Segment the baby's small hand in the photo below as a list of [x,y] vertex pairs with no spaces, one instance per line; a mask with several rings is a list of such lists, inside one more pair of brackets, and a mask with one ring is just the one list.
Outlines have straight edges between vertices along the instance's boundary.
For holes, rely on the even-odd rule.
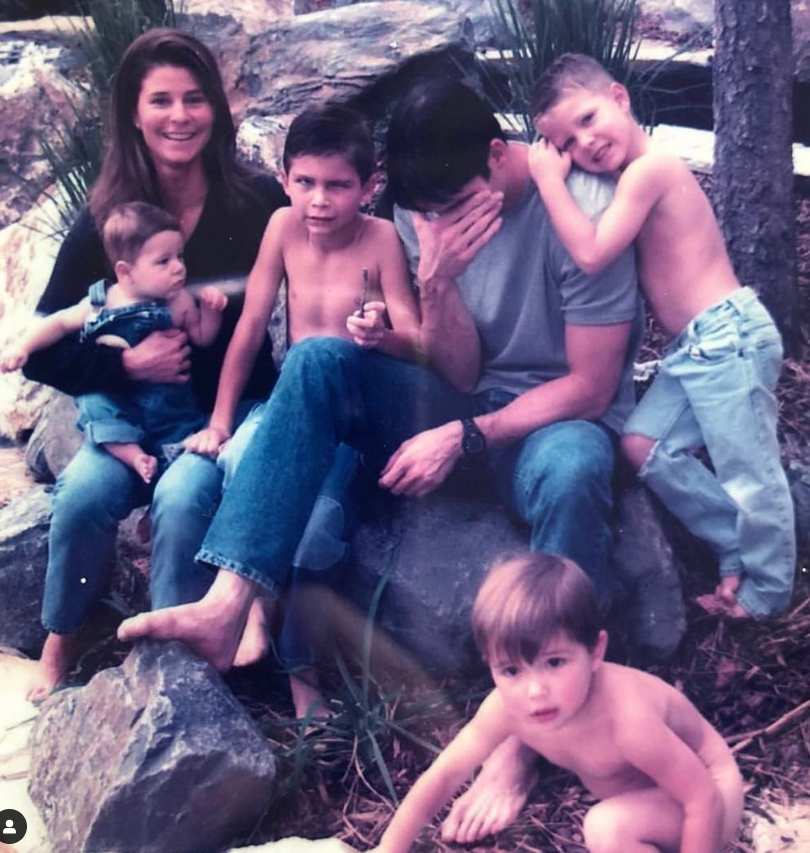
[[558,150],[548,139],[542,139],[530,146],[528,161],[530,173],[535,182],[540,187],[545,179],[555,178],[564,180],[570,172],[571,166],[571,154]]
[[384,321],[385,303],[380,301],[370,301],[347,318],[347,328],[354,342],[361,347],[371,349],[378,347],[386,332],[386,327]]
[[224,310],[227,305],[228,300],[226,295],[213,285],[207,285],[200,290],[199,295],[199,299],[202,305],[213,311],[220,313]]
[[230,438],[230,434],[216,427],[210,426],[189,436],[184,440],[183,444],[186,450],[201,455],[208,456],[209,458],[216,459],[219,453]]
[[12,372],[22,367],[28,361],[28,353],[18,347],[13,347],[8,349],[0,355],[0,371],[5,372]]

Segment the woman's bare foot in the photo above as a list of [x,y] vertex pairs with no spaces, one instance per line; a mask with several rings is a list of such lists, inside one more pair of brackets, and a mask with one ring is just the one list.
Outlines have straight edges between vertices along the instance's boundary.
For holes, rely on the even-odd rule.
[[270,634],[275,602],[267,596],[258,596],[253,602],[250,608],[242,635],[232,665],[236,667],[251,665],[266,656],[270,648]]
[[151,638],[164,641],[179,640],[186,643],[190,649],[223,673],[232,665],[241,638],[249,610],[256,595],[258,584],[221,568],[212,586],[201,601],[140,614],[123,621],[118,630],[118,638],[127,643],[142,638]]
[[487,760],[470,788],[455,801],[448,816],[442,826],[442,839],[463,844],[473,842],[500,831],[514,821],[525,803],[538,775],[535,765],[536,754],[524,746],[514,737],[510,737],[499,746]]
[[49,633],[46,639],[36,673],[26,693],[26,698],[33,703],[39,703],[48,697],[52,691],[63,684],[77,658],[79,645],[78,634],[60,635]]
[[289,675],[291,691],[296,719],[303,719],[307,717],[327,717],[334,716],[318,687],[317,673],[311,668],[306,668]]

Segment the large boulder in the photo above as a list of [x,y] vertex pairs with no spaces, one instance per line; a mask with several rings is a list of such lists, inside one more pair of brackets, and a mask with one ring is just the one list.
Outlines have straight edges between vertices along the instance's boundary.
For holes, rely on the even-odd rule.
[[53,853],[78,853],[84,851],[129,851],[135,853],[211,853],[254,827],[269,805],[276,786],[277,760],[265,737],[212,668],[179,643],[146,642],[138,644],[121,666],[98,673],[87,686],[55,693],[44,705],[32,732],[29,790],[48,827]]
[[[379,650],[387,665],[396,662],[399,653],[403,670],[415,667],[440,675],[455,674],[479,665],[470,630],[471,605],[488,566],[498,557],[528,549],[528,529],[489,497],[444,492],[421,499],[405,501],[361,527],[354,539],[354,567],[347,580],[346,597],[351,603],[331,601],[329,608],[336,618],[336,632],[356,646],[361,642],[370,605],[378,593],[377,622],[383,630]],[[618,495],[616,535],[609,573],[616,582],[615,598],[621,602],[621,627],[631,645],[660,660],[673,656],[685,633],[686,623],[681,583],[683,570],[665,525],[665,511],[644,486],[636,483],[622,489]]]
[[73,115],[69,103],[82,104],[82,94],[70,82],[71,73],[76,65],[76,55],[67,47],[67,34],[57,32],[53,25],[43,25],[42,29],[15,32],[12,25],[5,25],[0,33],[0,228],[16,221],[30,208],[39,194],[51,181],[51,169],[43,156],[42,139],[58,145],[62,117]]
[[44,406],[26,446],[25,460],[28,471],[40,482],[53,482],[61,473],[77,452],[83,441],[82,433],[77,427],[78,410],[72,397],[54,391]]
[[314,101],[332,98],[351,99],[397,70],[408,60],[418,55],[435,51],[471,51],[471,45],[464,17],[450,12],[439,3],[415,3],[404,0],[389,0],[385,2],[370,2],[276,21],[262,34],[252,38],[249,50],[244,55],[239,89],[247,97],[247,115],[293,115]]
[[[40,622],[48,554],[48,537],[50,526],[51,502],[50,487],[36,486],[25,494],[15,498],[0,510],[0,645],[16,649],[35,657],[39,656],[46,633]],[[119,537],[117,558],[111,574],[109,590],[94,612],[91,627],[93,636],[112,633],[121,618],[121,610],[131,613],[146,609],[148,605],[147,586],[138,566],[146,554],[138,528],[141,512],[136,510],[122,525],[122,532]]]
[[15,499],[0,511],[0,645],[15,648],[30,654],[38,654],[44,641],[46,633],[40,622],[40,618],[47,556],[51,498],[45,487],[39,486],[23,496]]
[[[9,342],[16,340],[30,322],[36,305],[47,283],[59,243],[49,236],[49,216],[54,210],[48,202],[28,212],[22,220],[0,231],[0,349]],[[52,389],[25,380],[21,371],[0,375],[0,436],[16,439],[33,428],[42,408],[53,395]]]

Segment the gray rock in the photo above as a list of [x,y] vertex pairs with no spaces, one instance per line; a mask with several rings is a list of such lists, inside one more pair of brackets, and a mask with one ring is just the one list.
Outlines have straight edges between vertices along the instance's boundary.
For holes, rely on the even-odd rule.
[[614,549],[612,559],[612,577],[624,587],[627,598],[623,606],[625,625],[631,645],[659,659],[667,659],[674,654],[686,632],[685,606],[682,587],[683,568],[677,558],[664,526],[665,510],[649,490],[637,481],[621,492],[617,502],[617,518]]
[[642,15],[654,18],[664,30],[682,35],[693,35],[707,30],[711,31],[714,18],[714,0],[638,0],[638,8]]
[[44,705],[32,732],[29,793],[41,811],[51,837],[53,853],[77,853],[81,851],[130,851],[134,853],[204,853],[215,851],[253,827],[267,809],[274,790],[278,762],[265,737],[223,683],[215,670],[178,643],[140,642],[121,666],[96,675],[87,686],[55,693]]
[[440,674],[449,674],[467,670],[478,663],[470,628],[470,612],[474,598],[489,564],[499,556],[528,549],[528,535],[525,527],[517,524],[506,510],[487,500],[442,494],[404,502],[395,511],[361,527],[354,541],[355,569],[350,576],[348,596],[360,609],[353,626],[350,613],[339,628],[341,635],[354,626],[355,639],[361,632],[373,592],[385,576],[387,580],[379,605],[379,624],[398,647],[421,664]]
[[45,406],[26,447],[25,461],[27,469],[39,482],[53,482],[61,473],[77,452],[83,441],[82,435],[76,426],[78,412],[73,398],[55,391]]
[[46,634],[40,623],[40,616],[47,556],[51,497],[45,487],[40,486],[33,489],[27,494],[13,500],[0,511],[0,645],[15,648],[32,655],[40,653]]
[[794,504],[797,544],[799,549],[806,552],[810,552],[810,467],[797,460],[792,460],[787,467],[787,475]]
[[[39,656],[46,633],[40,622],[45,578],[48,559],[48,537],[50,525],[51,501],[50,487],[37,486],[0,509],[0,645],[17,649],[35,657]],[[121,616],[121,611],[130,614],[146,609],[148,602],[146,585],[133,558],[142,557],[149,551],[138,537],[137,522],[141,515],[136,512],[122,526],[122,535],[119,539],[118,558],[112,572],[109,593],[102,601],[93,621],[93,628],[98,634],[110,633]]]
[[279,20],[269,25],[262,35],[252,37],[248,51],[244,54],[239,90],[247,100],[247,115],[293,115],[314,101],[331,98],[352,99],[393,73],[415,56],[436,51],[470,51],[469,30],[463,16],[450,13],[446,7],[436,3],[415,3],[404,0],[389,0],[385,2],[373,2]]
[[[400,650],[404,668],[416,665],[444,675],[471,669],[478,661],[470,630],[470,614],[473,600],[488,566],[498,557],[528,549],[528,530],[505,509],[488,499],[443,493],[419,500],[404,501],[399,508],[361,527],[354,540],[355,564],[345,591],[358,610],[344,604],[333,605],[331,610],[341,617],[336,633],[359,643],[374,590],[385,578],[385,587],[379,601],[378,623],[393,644],[393,649],[384,643],[381,651],[387,663],[396,661],[392,649]],[[611,561],[611,575],[623,586],[625,627],[631,644],[660,659],[674,654],[686,630],[684,602],[681,587],[681,568],[663,524],[665,512],[644,486],[636,483],[618,495],[616,540]]]

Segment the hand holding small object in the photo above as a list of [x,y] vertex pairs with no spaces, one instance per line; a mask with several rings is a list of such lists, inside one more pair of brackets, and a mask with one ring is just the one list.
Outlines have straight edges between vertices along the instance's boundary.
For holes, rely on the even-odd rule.
[[386,307],[385,303],[381,301],[370,301],[361,306],[358,310],[347,318],[346,326],[354,342],[359,346],[370,349],[377,348],[385,335],[386,329],[384,318]]

